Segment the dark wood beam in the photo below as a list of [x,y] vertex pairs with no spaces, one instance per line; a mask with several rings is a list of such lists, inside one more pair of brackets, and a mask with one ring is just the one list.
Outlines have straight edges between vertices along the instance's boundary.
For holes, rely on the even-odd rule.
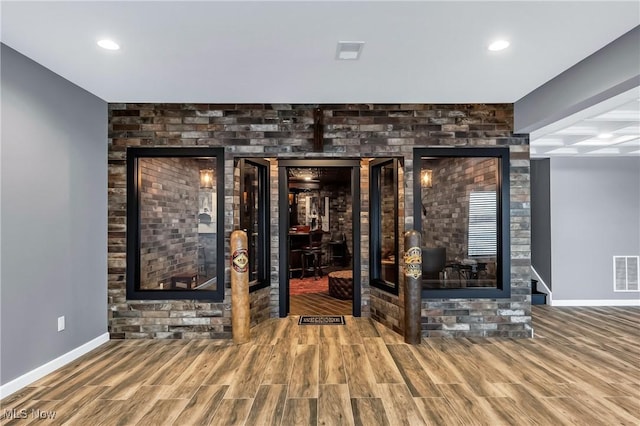
[[321,108],[315,108],[313,111],[314,123],[313,128],[314,126],[313,152],[322,152],[324,144],[323,141],[323,136],[324,132],[323,129],[323,112]]

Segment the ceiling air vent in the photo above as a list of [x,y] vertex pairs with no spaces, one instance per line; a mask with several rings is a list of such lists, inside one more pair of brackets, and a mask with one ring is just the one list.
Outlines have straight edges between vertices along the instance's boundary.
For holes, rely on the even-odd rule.
[[639,280],[640,258],[639,256],[613,256],[614,280],[614,292],[632,292],[639,291]]
[[337,48],[336,59],[341,60],[355,60],[359,59],[361,53],[364,45],[364,41],[339,41]]

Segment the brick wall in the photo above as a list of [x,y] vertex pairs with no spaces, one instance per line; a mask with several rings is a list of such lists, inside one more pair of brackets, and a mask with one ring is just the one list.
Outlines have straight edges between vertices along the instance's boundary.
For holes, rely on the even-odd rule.
[[[324,197],[329,197],[329,235],[325,236],[324,243],[328,242],[334,233],[345,233],[347,248],[347,253],[351,256],[353,252],[353,242],[350,231],[353,227],[352,216],[352,211],[353,207],[352,202],[350,182],[346,182],[343,184],[331,184],[324,186],[319,191],[315,190],[298,194],[298,212],[299,224],[306,224],[306,197],[317,197],[324,204]],[[324,260],[328,263],[328,257]]]
[[[183,301],[126,301],[124,277],[126,265],[124,237],[126,230],[125,216],[126,206],[125,155],[127,146],[216,146],[225,148],[225,240],[234,228],[234,157],[239,156],[266,158],[361,158],[361,235],[362,277],[362,315],[371,315],[375,305],[378,318],[393,328],[401,330],[402,291],[397,297],[369,288],[368,252],[369,248],[368,159],[393,156],[404,159],[402,232],[414,227],[413,209],[403,209],[413,203],[413,148],[438,145],[453,146],[509,146],[511,151],[511,257],[512,297],[508,299],[458,300],[423,300],[423,322],[443,324],[438,330],[425,330],[425,335],[509,336],[514,337],[531,336],[530,300],[529,167],[528,138],[512,136],[513,109],[511,104],[486,105],[356,104],[324,105],[324,147],[321,153],[312,152],[314,105],[264,104],[221,105],[212,104],[110,104],[109,112],[109,329],[113,337],[205,337],[222,338],[230,336],[230,293],[227,288],[223,303],[207,303]],[[271,286],[268,290],[270,316],[276,316],[278,311],[278,194],[277,161],[271,161]],[[229,264],[229,250],[227,241],[224,260]],[[262,294],[253,296],[256,304],[262,299]]]
[[250,319],[252,327],[268,319],[272,316],[270,310],[270,288],[267,287],[250,293]]
[[[406,185],[401,185],[398,189],[398,196],[399,200],[398,205],[398,238],[399,267],[398,280],[398,296],[394,295],[377,288],[371,286],[371,303],[370,310],[372,318],[380,322],[396,332],[403,333],[404,301],[404,278],[402,257],[404,252],[404,241],[405,225],[402,220],[405,216],[405,189]],[[399,182],[405,182],[405,168],[401,165],[398,171],[398,178]],[[392,227],[394,223],[389,223],[386,228]],[[367,251],[366,257],[368,260],[369,256]],[[383,205],[386,200],[382,200]]]
[[172,158],[141,158],[139,162],[141,177],[140,195],[141,199],[140,225],[141,231],[141,289],[158,289],[161,282],[168,286],[172,276],[198,271],[197,261],[198,227],[197,213],[198,207],[199,173],[194,161],[190,159]]
[[469,195],[471,191],[497,191],[497,160],[484,158],[444,158],[425,161],[424,168],[429,168],[433,170],[433,184],[431,188],[422,188],[422,203],[427,213],[421,217],[422,223],[422,240],[423,246],[432,247],[446,247],[448,260],[467,258],[469,211]]
[[422,322],[423,336],[434,337],[501,337],[522,338],[534,336],[531,324],[530,250],[529,149],[527,138],[512,138],[499,139],[510,147],[510,180],[511,278],[511,297],[507,299],[431,299],[422,301]]

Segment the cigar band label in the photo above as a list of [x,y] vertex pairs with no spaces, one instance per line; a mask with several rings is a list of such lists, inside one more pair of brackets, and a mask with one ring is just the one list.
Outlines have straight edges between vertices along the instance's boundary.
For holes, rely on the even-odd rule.
[[249,262],[247,249],[238,249],[233,252],[232,259],[232,266],[235,271],[240,273],[247,272]]
[[422,260],[421,258],[422,252],[420,247],[410,247],[405,253],[404,259],[405,267],[405,277],[411,277],[417,279],[421,277],[422,273]]

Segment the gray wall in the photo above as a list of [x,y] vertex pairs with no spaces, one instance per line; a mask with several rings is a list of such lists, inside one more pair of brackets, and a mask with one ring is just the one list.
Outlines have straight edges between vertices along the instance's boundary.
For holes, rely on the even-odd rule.
[[553,297],[554,301],[580,299],[590,300],[609,299],[638,299],[640,293],[613,293],[612,255],[640,255],[640,158],[614,158],[551,158],[551,225]]
[[529,133],[588,107],[640,85],[640,27],[638,26],[530,93],[514,104],[514,133]]
[[536,271],[548,287],[551,289],[552,285],[551,260],[551,223],[550,200],[550,159],[531,159],[531,262]]
[[[1,193],[2,215],[0,221],[1,234],[0,311],[0,383],[4,384],[105,333],[107,329],[107,142],[107,103],[74,85],[6,46],[2,44],[1,59]],[[57,317],[66,316],[66,331],[57,332]]]

